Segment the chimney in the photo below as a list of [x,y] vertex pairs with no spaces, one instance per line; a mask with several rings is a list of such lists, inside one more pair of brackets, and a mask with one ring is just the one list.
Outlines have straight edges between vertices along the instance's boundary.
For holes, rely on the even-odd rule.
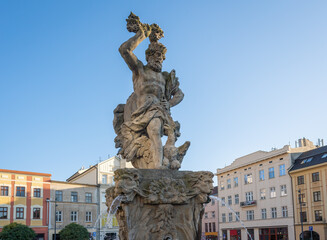
[[298,141],[299,147],[303,147],[303,139],[298,139]]
[[295,143],[295,148],[299,147],[297,146],[298,142],[296,140]]
[[324,141],[325,140],[321,139],[321,145],[324,146]]

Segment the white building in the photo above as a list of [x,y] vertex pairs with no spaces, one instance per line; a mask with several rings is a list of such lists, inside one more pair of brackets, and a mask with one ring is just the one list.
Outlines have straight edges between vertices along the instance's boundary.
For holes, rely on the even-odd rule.
[[[231,165],[221,169],[217,169],[218,187],[218,196],[235,211],[237,215],[245,225],[254,240],[265,239],[287,239],[294,240],[294,228],[291,178],[288,174],[288,170],[291,166],[294,158],[298,156],[302,152],[315,148],[312,143],[304,138],[301,143],[301,147],[293,148],[287,145],[280,149],[273,150],[269,152],[259,151],[253,153],[236,159]],[[248,238],[246,231],[233,213],[228,208],[224,203],[219,206],[219,234],[223,240],[247,240]]]
[[127,162],[123,159],[118,156],[115,156],[110,158],[92,166],[86,169],[82,168],[69,178],[68,177],[67,181],[73,183],[94,184],[98,186],[98,195],[99,203],[98,213],[99,219],[98,224],[97,239],[104,240],[106,236],[108,240],[114,239],[118,239],[118,225],[117,221],[115,217],[109,220],[107,218],[107,207],[105,204],[106,201],[105,196],[106,189],[114,185],[114,171],[120,168],[133,168],[130,162]]

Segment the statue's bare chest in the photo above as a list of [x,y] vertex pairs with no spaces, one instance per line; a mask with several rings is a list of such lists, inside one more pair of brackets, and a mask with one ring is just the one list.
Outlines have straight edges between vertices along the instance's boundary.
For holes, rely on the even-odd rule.
[[153,90],[153,93],[164,92],[166,82],[164,76],[160,73],[155,72],[151,70],[145,70],[138,76],[137,77],[134,82],[135,90],[145,91],[150,94]]

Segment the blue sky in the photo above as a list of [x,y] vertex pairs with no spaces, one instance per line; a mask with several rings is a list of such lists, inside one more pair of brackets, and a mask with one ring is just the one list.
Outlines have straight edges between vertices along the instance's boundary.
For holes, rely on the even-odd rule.
[[[133,35],[126,30],[125,20],[131,11],[140,16],[142,22],[159,24],[165,32],[165,38],[161,40],[168,50],[162,70],[175,69],[185,95],[184,101],[172,109],[173,118],[181,123],[181,135],[178,144],[190,139],[191,145],[182,165],[183,170],[215,170],[231,163],[234,159],[258,150],[270,151],[272,147],[280,148],[304,136],[316,143],[318,138],[327,138],[327,114],[324,108],[326,102],[327,76],[326,70],[327,62],[326,1],[261,1],[257,0],[237,1],[224,0],[216,1],[119,1],[46,1],[36,0],[32,1],[0,1],[0,154],[1,168],[51,173],[56,180],[65,180],[82,166],[86,167],[117,153],[113,140],[115,136],[112,126],[113,110],[117,104],[125,102],[132,90],[131,73],[118,52],[119,45]],[[134,52],[145,63],[144,52],[148,44],[147,39]]]

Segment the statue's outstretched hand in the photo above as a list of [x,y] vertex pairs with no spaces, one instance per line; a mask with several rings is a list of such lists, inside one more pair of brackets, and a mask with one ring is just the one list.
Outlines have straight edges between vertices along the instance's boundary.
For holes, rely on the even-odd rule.
[[139,29],[144,35],[145,38],[149,37],[149,36],[151,32],[151,26],[149,24],[145,24],[141,23],[140,29]]

